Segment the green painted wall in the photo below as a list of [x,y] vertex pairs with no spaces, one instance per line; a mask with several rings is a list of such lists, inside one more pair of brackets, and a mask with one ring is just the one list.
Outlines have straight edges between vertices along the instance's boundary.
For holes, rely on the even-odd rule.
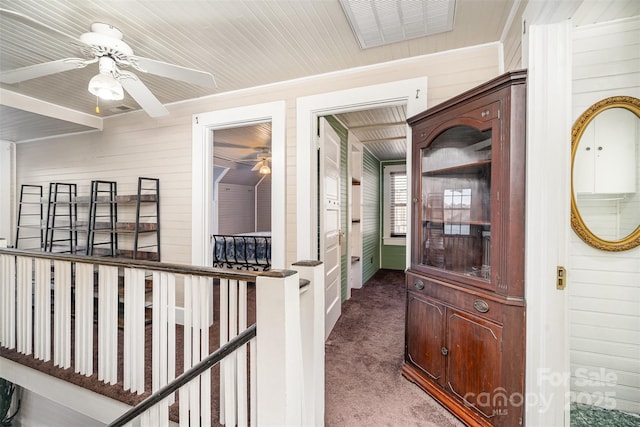
[[406,246],[382,245],[381,248],[381,268],[385,269],[400,270],[404,270],[406,262]]
[[[390,245],[386,245],[382,244],[382,240],[383,230],[381,230],[381,268],[396,270],[404,270],[406,267],[406,246]],[[406,161],[395,161],[391,162],[384,162],[380,168],[380,194],[384,194],[384,173],[383,166],[400,165],[406,164]],[[381,215],[384,217],[385,210],[384,210],[382,197],[380,203]],[[381,223],[383,223],[383,219],[381,219]]]
[[363,283],[370,279],[380,267],[380,244],[381,238],[380,217],[381,194],[380,187],[381,183],[380,174],[380,161],[372,155],[366,150],[363,151],[363,216],[361,221],[363,236],[363,255],[362,259],[363,265]]
[[[326,116],[327,121],[340,137],[341,143],[340,188],[341,216],[341,228],[345,233],[345,238],[349,239],[346,232],[348,228],[348,188],[348,164],[349,160],[348,155],[348,143],[347,145],[348,130],[341,125],[333,116]],[[347,271],[349,264],[347,254],[341,255],[341,300],[344,302],[347,298],[348,285],[347,282]],[[349,241],[347,240],[344,247],[349,247]]]

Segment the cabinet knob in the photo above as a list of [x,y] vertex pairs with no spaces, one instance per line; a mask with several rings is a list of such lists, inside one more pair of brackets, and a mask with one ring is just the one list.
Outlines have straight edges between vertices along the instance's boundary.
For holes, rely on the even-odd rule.
[[445,356],[449,355],[448,354],[448,349],[446,347],[442,347],[441,350],[441,354]]
[[591,149],[590,145],[589,147],[588,145],[586,148],[586,151],[590,151]]
[[421,138],[423,138],[427,135],[426,134],[425,132],[421,132],[420,135]]
[[490,112],[489,110],[484,110],[483,112],[482,110],[481,116],[484,118],[489,116]]
[[412,199],[413,203],[417,203],[418,201],[418,199],[416,198],[414,198]]
[[474,301],[473,306],[477,311],[481,313],[485,313],[489,311],[489,306],[487,302],[483,300],[478,299]]
[[602,148],[604,147],[600,146],[598,147],[598,151],[600,151],[604,149]]
[[418,288],[416,289],[420,290],[424,289],[425,285],[424,284],[421,280],[417,280],[414,284],[415,288]]

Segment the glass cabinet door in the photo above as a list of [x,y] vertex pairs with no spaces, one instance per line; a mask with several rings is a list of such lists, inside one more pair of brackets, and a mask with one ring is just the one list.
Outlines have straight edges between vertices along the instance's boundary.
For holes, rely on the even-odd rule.
[[491,129],[481,131],[471,126],[455,126],[443,132],[426,147],[420,150],[421,189],[422,193],[421,222],[421,264],[445,270],[473,276],[489,281],[491,277],[491,177],[492,147]]

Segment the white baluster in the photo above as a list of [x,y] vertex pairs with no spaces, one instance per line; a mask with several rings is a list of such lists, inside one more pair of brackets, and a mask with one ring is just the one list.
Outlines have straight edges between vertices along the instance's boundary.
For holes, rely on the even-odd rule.
[[[204,308],[200,312],[200,317],[199,321],[201,330],[201,355],[200,360],[205,359],[209,354],[209,344],[210,312],[208,308],[212,297],[212,292],[211,279],[204,277],[199,277],[200,287],[200,306]],[[209,427],[211,424],[211,368],[200,374],[201,423],[201,427]]]
[[179,427],[189,427],[189,402],[188,398],[189,394],[188,386],[186,385],[179,388]]
[[156,425],[160,427],[169,427],[169,398],[165,398],[157,404],[158,408],[158,422]]
[[[190,332],[192,349],[191,358],[192,366],[196,364],[201,360],[200,355],[201,344],[200,340],[201,330],[201,326],[199,321],[201,308],[201,292],[200,279],[196,276],[192,282],[191,303],[191,323],[192,327]],[[196,421],[200,423],[200,378],[196,377],[189,385],[190,395],[189,400],[191,405],[190,412],[192,426]],[[190,331],[184,331],[186,335]]]
[[199,382],[198,378],[196,378],[190,382],[188,386],[190,395],[189,401],[190,403],[190,426],[198,426],[200,422],[200,401],[198,397],[199,391]]
[[118,267],[100,265],[98,271],[98,340],[98,379],[114,385],[117,381],[117,357],[118,311]]
[[[192,366],[191,359],[192,345],[191,347],[190,333],[192,326],[191,314],[192,310],[192,291],[193,285],[192,276],[188,275],[184,277],[184,315],[183,338],[184,347],[183,351],[184,371],[186,371]],[[190,387],[185,385],[180,390],[180,424],[187,426],[189,425],[189,412],[191,407],[190,398]]]
[[250,422],[251,426],[257,426],[257,387],[256,382],[257,374],[256,376],[257,368],[257,362],[256,347],[257,339],[253,338],[249,343],[250,359]]
[[[248,426],[247,393],[247,345],[245,344],[235,352],[237,367],[236,380],[237,378],[237,426]],[[247,327],[247,281],[239,281],[238,286],[238,331],[244,331]]]
[[76,263],[75,300],[75,372],[88,376],[93,375],[93,326],[94,276],[93,274],[94,268],[92,264]]
[[168,330],[167,319],[168,315],[167,310],[167,273],[163,272],[159,272],[159,284],[158,288],[159,294],[159,306],[155,307],[160,312],[158,328],[158,342],[156,347],[159,357],[159,387],[164,387],[167,383],[167,373],[168,369],[167,364],[168,359],[167,350],[167,340]]
[[16,300],[15,257],[7,255],[0,255],[0,344],[4,347],[13,349],[16,345],[16,335],[15,331],[16,321]]
[[[229,311],[228,300],[229,288],[230,284],[228,279],[219,279],[219,292],[220,296],[219,307],[220,329],[219,337],[220,335],[219,345],[221,347],[228,342],[228,315]],[[219,424],[225,424],[226,418],[226,398],[224,374],[226,371],[227,362],[226,358],[221,361],[219,370],[220,374],[219,411],[220,415],[219,420]]]
[[139,394],[144,393],[144,354],[145,332],[145,277],[144,270],[139,269],[125,268],[124,273],[124,360],[123,368],[124,372],[123,381],[125,390],[130,390]]
[[17,348],[18,352],[28,355],[32,353],[32,334],[33,330],[32,315],[32,259],[25,257],[17,257],[17,299],[16,303],[17,307]]
[[51,261],[48,259],[35,259],[35,281],[34,292],[35,296],[34,313],[35,320],[34,337],[34,342],[35,346],[34,353],[34,357],[41,360],[48,361],[51,359]]
[[155,427],[155,426],[151,424],[151,413],[152,409],[150,409],[141,414],[140,418],[140,423],[141,427]]
[[54,365],[65,369],[71,367],[71,266],[70,262],[56,260],[54,263]]
[[[175,275],[164,272],[153,272],[153,364],[154,368],[153,373],[153,392],[167,384],[175,378]],[[175,397],[170,397],[168,402],[171,404],[175,401]]]
[[[235,354],[231,354],[226,360],[224,372],[220,375],[224,375],[225,389],[225,425],[232,426],[236,424],[236,414],[237,410],[236,397],[236,386],[235,382],[236,366]],[[228,313],[229,341],[238,335],[238,280],[229,280],[228,305]]]
[[[167,299],[168,325],[168,345],[167,349],[168,355],[168,380],[171,381],[176,378],[176,361],[175,357],[176,353],[176,317],[175,319],[176,311],[176,279],[175,274],[168,274],[167,291],[168,298]],[[169,406],[175,402],[175,395],[168,400]]]

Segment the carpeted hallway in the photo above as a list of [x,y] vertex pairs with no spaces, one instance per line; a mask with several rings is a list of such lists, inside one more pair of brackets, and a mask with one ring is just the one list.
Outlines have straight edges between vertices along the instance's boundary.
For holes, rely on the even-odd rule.
[[416,386],[401,376],[404,346],[404,275],[403,271],[379,270],[363,287],[352,291],[352,298],[343,304],[342,313],[326,344],[325,425],[329,427],[340,426],[405,426],[437,427],[464,426],[457,419]]

